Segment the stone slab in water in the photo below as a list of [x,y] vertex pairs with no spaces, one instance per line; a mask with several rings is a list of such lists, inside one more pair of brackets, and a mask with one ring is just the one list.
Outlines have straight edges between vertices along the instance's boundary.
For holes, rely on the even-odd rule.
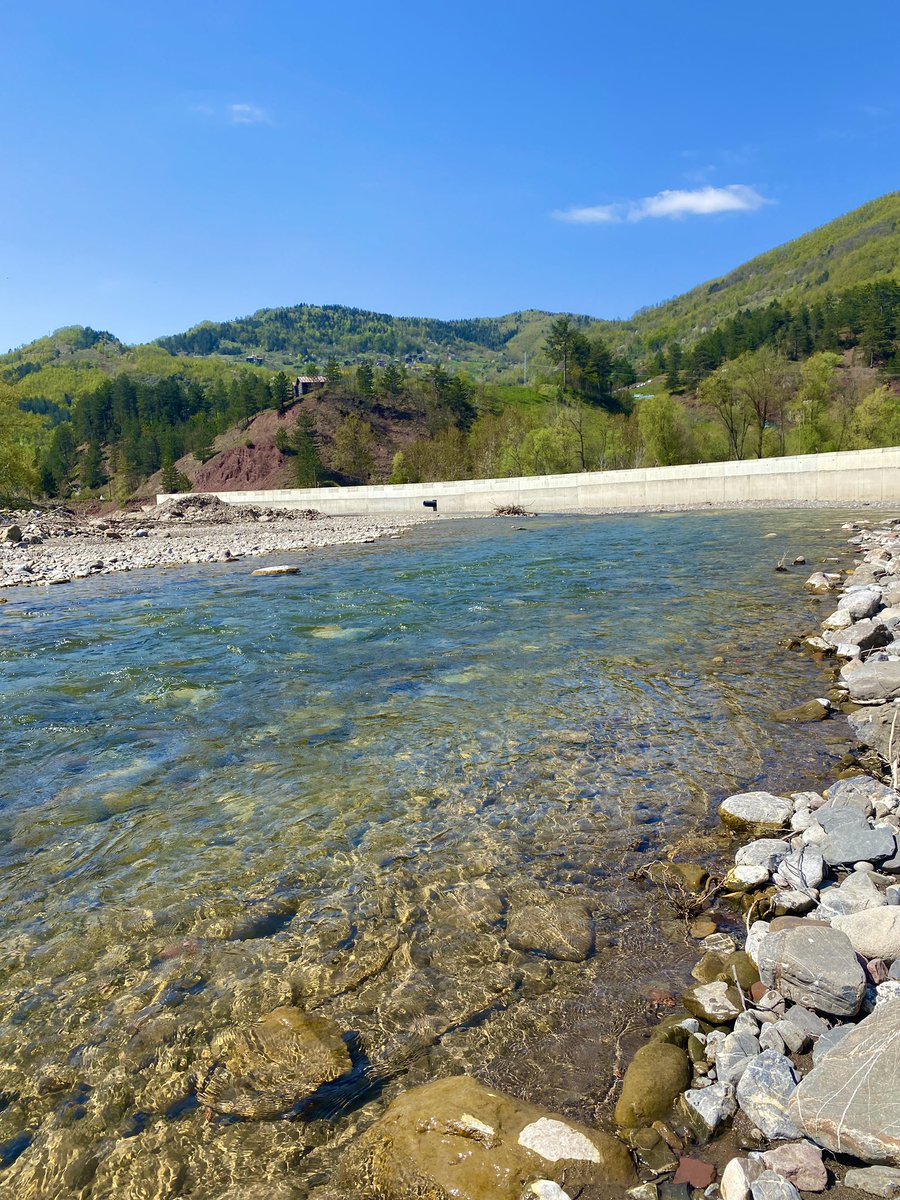
[[257,568],[251,572],[251,576],[270,576],[293,575],[298,573],[300,568],[292,565],[279,565],[269,567]]
[[321,1200],[335,1200],[362,1192],[387,1200],[442,1200],[451,1196],[459,1200],[518,1200],[534,1192],[533,1185],[541,1181],[558,1185],[570,1196],[612,1184],[628,1187],[637,1182],[630,1156],[622,1143],[608,1134],[588,1128],[488,1088],[468,1076],[456,1076],[417,1087],[398,1096],[381,1119],[352,1144],[326,1189],[321,1192]]
[[763,791],[736,794],[725,799],[719,806],[719,814],[724,824],[736,830],[749,831],[758,835],[778,831],[787,827],[793,814],[793,804],[788,800]]
[[835,1153],[853,1155],[867,1162],[900,1166],[900,1089],[896,1086],[900,1067],[900,1003],[892,1002],[879,1006],[824,1056],[800,1084],[790,1101],[790,1114],[805,1135]]

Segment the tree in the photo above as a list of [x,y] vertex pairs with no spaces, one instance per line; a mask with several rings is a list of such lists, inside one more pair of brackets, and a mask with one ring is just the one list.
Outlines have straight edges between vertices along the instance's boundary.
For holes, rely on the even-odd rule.
[[851,432],[855,446],[863,448],[900,445],[900,399],[887,384],[875,389],[859,402],[851,422]]
[[92,440],[82,458],[81,467],[81,483],[83,488],[91,490],[99,487],[107,480],[103,469],[103,459],[100,445],[96,440]]
[[283,371],[278,371],[271,380],[270,387],[272,398],[277,408],[278,415],[282,416],[293,398],[293,388],[287,374]]
[[824,425],[827,412],[834,399],[836,391],[836,369],[841,360],[837,353],[824,351],[807,358],[800,366],[801,383],[796,397],[799,438],[803,452],[816,451],[822,447],[827,435]]
[[681,369],[683,354],[681,344],[676,341],[670,346],[667,361],[666,386],[670,392],[678,391],[681,384]]
[[332,356],[327,360],[324,373],[327,384],[331,387],[337,386],[342,381],[342,374],[337,360]]
[[753,420],[753,412],[745,395],[734,386],[733,373],[727,364],[701,381],[698,391],[699,401],[708,407],[723,426],[728,440],[729,458],[739,460],[744,458],[746,438]]
[[55,429],[40,468],[40,486],[47,495],[68,495],[70,478],[77,462],[77,453],[71,424],[66,422]]
[[370,362],[364,361],[357,367],[356,374],[356,379],[357,389],[362,396],[371,396],[374,391],[374,372]]
[[568,316],[561,316],[551,323],[544,345],[544,352],[549,361],[557,367],[562,366],[563,374],[563,390],[568,389],[570,362],[579,345],[579,339],[583,336]]
[[318,436],[314,420],[309,412],[301,411],[298,416],[291,439],[295,460],[295,478],[298,487],[314,487],[318,485],[321,469]]
[[384,393],[393,397],[399,395],[403,389],[406,377],[406,373],[404,369],[390,362],[382,373],[381,380],[381,388]]
[[763,458],[765,429],[774,421],[779,421],[783,432],[784,415],[791,387],[791,374],[786,361],[772,347],[765,345],[758,350],[742,354],[735,362],[731,378],[738,397],[751,408],[756,429],[756,458]]
[[368,483],[373,465],[374,434],[371,425],[354,414],[348,414],[336,428],[334,440],[334,450],[332,460],[335,469],[345,475],[362,483]]
[[637,409],[638,426],[647,456],[655,464],[663,466],[684,462],[688,454],[689,442],[685,411],[682,405],[668,395],[662,394],[642,400]]

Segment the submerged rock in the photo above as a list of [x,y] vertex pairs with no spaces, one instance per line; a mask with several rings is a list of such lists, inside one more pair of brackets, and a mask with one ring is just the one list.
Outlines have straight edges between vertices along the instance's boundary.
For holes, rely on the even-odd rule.
[[834,1153],[853,1155],[868,1162],[900,1166],[900,1089],[896,1088],[900,1056],[900,1003],[892,1002],[877,1006],[874,1012],[845,1034],[837,1045],[832,1046],[800,1084],[790,1101],[790,1113],[805,1135]]
[[247,1029],[227,1030],[214,1041],[212,1049],[215,1061],[198,1082],[197,1095],[200,1102],[220,1113],[253,1118],[271,1117],[287,1111],[314,1092],[322,1084],[335,1079],[352,1069],[350,1056],[337,1026],[321,1016],[304,1013],[295,1008],[285,1007],[275,1010]]
[[540,952],[556,959],[575,962],[582,962],[590,955],[594,942],[594,924],[590,913],[580,901],[566,897],[548,898],[545,902],[523,906],[511,912],[507,925],[507,941],[514,949]]
[[323,1194],[332,1198],[355,1196],[394,1200],[521,1200],[524,1196],[554,1197],[578,1195],[581,1191],[613,1184],[628,1187],[637,1182],[630,1156],[623,1144],[608,1134],[579,1125],[488,1088],[468,1076],[456,1076],[417,1087],[396,1098],[381,1119],[352,1144]]
[[684,1051],[674,1044],[656,1040],[638,1049],[625,1073],[621,1095],[615,1109],[615,1118],[618,1125],[628,1128],[643,1126],[666,1115],[677,1097],[688,1087],[691,1079],[690,1061]]

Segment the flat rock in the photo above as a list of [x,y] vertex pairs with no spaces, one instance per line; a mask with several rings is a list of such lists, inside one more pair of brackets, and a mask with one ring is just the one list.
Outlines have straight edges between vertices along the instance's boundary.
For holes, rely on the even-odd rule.
[[838,780],[828,788],[826,794],[828,801],[834,804],[851,804],[862,809],[867,816],[871,814],[875,801],[886,798],[899,799],[898,793],[879,781],[867,775],[859,775]]
[[845,1186],[861,1190],[868,1194],[884,1198],[884,1200],[892,1200],[900,1195],[900,1169],[895,1167],[879,1166],[852,1169],[846,1173],[843,1181]]
[[800,922],[791,927],[770,932],[761,944],[756,959],[762,981],[767,987],[775,988],[788,999],[807,1008],[837,1016],[852,1016],[858,1012],[865,989],[865,976],[850,939],[843,933],[824,924]]
[[751,1062],[741,1077],[736,1090],[738,1105],[750,1120],[768,1139],[787,1139],[799,1137],[802,1133],[789,1111],[789,1103],[797,1084],[797,1077],[792,1063],[788,1058],[774,1050],[766,1050]]
[[258,568],[251,572],[251,576],[274,576],[293,575],[298,573],[300,569],[298,566],[290,565],[279,565],[273,566]]
[[[896,708],[893,704],[857,710],[848,715],[848,722],[855,737],[862,745],[872,748],[886,761],[890,758],[889,744]],[[900,733],[895,729],[895,739],[894,754],[900,747]],[[900,730],[900,720],[898,720],[898,730]]]
[[900,957],[900,907],[893,905],[885,906],[834,918],[833,923],[834,928],[845,934],[854,950],[868,959],[879,958],[890,964]]
[[820,886],[824,878],[825,868],[824,858],[819,848],[811,845],[806,845],[798,849],[792,851],[779,862],[774,877],[775,882],[786,889],[807,892]]
[[[385,1114],[350,1146],[337,1168],[326,1193],[337,1198],[358,1194],[360,1180],[366,1180],[369,1192],[383,1200],[437,1200],[447,1197],[463,1200],[519,1200],[528,1195],[560,1197],[550,1184],[570,1196],[612,1185],[628,1187],[638,1183],[626,1146],[610,1135],[581,1125],[488,1088],[467,1076],[455,1076],[426,1084],[403,1093],[391,1103]],[[545,1185],[544,1191],[534,1191],[535,1180]]]
[[762,835],[771,832],[776,832],[788,827],[793,813],[793,804],[787,799],[762,791],[755,791],[732,795],[721,802],[718,809],[720,817],[724,824],[730,828]]
[[900,661],[869,661],[862,664],[849,677],[847,681],[851,700],[858,702],[876,702],[881,703],[900,697]]
[[783,860],[791,854],[791,846],[789,842],[783,839],[762,838],[751,842],[738,850],[735,856],[735,864],[739,867],[746,866],[765,867],[768,873],[775,870]]
[[900,1065],[900,1003],[890,1003],[879,1006],[832,1047],[803,1080],[791,1099],[790,1114],[806,1136],[834,1153],[853,1155],[867,1162],[900,1166],[900,1089],[896,1086]]
[[582,962],[590,955],[594,942],[594,923],[590,913],[583,904],[571,897],[548,897],[545,901],[513,909],[508,919],[506,935],[509,945],[515,949],[541,953],[558,960]]

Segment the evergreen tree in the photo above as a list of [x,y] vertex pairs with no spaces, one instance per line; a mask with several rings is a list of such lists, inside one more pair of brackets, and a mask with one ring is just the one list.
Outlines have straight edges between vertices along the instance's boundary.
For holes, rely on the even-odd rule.
[[374,391],[374,372],[370,363],[366,361],[362,363],[357,367],[356,374],[356,380],[357,388],[361,395],[368,397],[372,395]]
[[298,487],[314,487],[318,485],[322,465],[319,453],[319,440],[314,420],[310,412],[302,411],[299,415],[292,435],[291,442],[295,457],[295,478]]
[[335,431],[333,462],[335,469],[345,475],[362,483],[368,483],[374,462],[373,451],[375,438],[371,425],[354,414],[347,414]]
[[287,374],[283,371],[279,371],[273,378],[270,385],[271,393],[279,416],[282,416],[293,397],[293,389]]
[[670,392],[677,392],[681,385],[681,371],[683,352],[680,343],[674,341],[669,349],[667,360],[666,386]]
[[342,381],[342,376],[340,368],[336,359],[332,356],[327,360],[324,373],[327,384],[331,387],[337,386]]
[[100,487],[106,480],[103,468],[103,460],[100,445],[96,440],[92,440],[82,458],[81,467],[81,482],[83,488],[90,490]]

